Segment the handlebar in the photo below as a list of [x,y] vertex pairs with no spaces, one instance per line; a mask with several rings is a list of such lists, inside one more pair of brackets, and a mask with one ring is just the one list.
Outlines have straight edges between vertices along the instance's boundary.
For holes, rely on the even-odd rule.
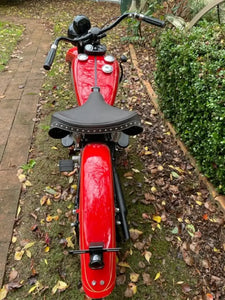
[[47,56],[43,67],[44,67],[45,70],[50,70],[54,60],[58,46],[59,42],[63,40],[63,41],[70,42],[73,44],[86,40],[95,41],[102,38],[106,36],[104,33],[110,30],[120,23],[122,20],[128,17],[130,18],[134,18],[140,21],[143,21],[149,24],[160,27],[165,27],[165,22],[158,19],[141,14],[135,13],[124,13],[124,14],[120,16],[117,20],[110,25],[102,29],[99,29],[95,27],[91,28],[87,34],[80,36],[82,37],[77,37],[73,39],[66,37],[60,37],[55,40],[50,49]]

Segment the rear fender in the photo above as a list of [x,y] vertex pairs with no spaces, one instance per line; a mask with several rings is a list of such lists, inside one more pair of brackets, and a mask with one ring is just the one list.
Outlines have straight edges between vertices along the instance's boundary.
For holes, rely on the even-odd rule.
[[[83,150],[81,162],[80,185],[79,219],[80,227],[80,249],[85,250],[89,249],[91,243],[103,243],[104,248],[115,248],[116,244],[115,233],[115,210],[114,201],[113,178],[113,172],[111,158],[111,154],[109,148],[104,144],[92,143],[94,144],[87,144]],[[94,270],[89,267],[90,257],[90,253],[81,254],[81,272],[83,288],[86,294],[91,298],[103,298],[110,294],[114,288],[116,276],[116,252],[104,252],[103,255],[104,266],[102,269]]]

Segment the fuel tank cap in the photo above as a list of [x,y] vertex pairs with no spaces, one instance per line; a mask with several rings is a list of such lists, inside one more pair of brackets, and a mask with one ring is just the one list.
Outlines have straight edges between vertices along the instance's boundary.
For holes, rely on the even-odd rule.
[[107,55],[104,57],[104,61],[107,63],[113,63],[115,61],[115,57],[111,55]]
[[105,73],[109,74],[113,72],[113,67],[110,65],[106,64],[102,66],[102,71]]
[[88,59],[88,55],[86,54],[79,54],[78,56],[78,60],[81,61],[87,61]]

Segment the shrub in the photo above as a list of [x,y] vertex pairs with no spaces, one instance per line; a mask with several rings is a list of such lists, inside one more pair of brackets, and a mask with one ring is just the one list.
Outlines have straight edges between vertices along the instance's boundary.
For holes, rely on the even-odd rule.
[[157,52],[158,59],[157,62],[156,81],[160,98],[160,105],[165,115],[174,125],[181,138],[186,144],[192,154],[196,159],[203,174],[210,179],[217,188],[220,193],[225,194],[225,25],[220,26],[213,24],[209,25],[206,21],[200,23],[200,27],[196,27],[189,33],[176,30],[168,30],[162,36]]

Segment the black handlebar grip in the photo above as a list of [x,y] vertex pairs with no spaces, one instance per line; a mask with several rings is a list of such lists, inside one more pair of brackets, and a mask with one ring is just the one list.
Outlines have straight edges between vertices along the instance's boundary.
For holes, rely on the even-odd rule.
[[44,66],[43,66],[45,70],[50,70],[54,60],[56,53],[57,49],[57,45],[54,43],[53,43],[50,50],[49,51],[45,61]]
[[155,18],[147,16],[144,15],[142,18],[143,21],[150,24],[160,27],[165,27],[165,22]]

